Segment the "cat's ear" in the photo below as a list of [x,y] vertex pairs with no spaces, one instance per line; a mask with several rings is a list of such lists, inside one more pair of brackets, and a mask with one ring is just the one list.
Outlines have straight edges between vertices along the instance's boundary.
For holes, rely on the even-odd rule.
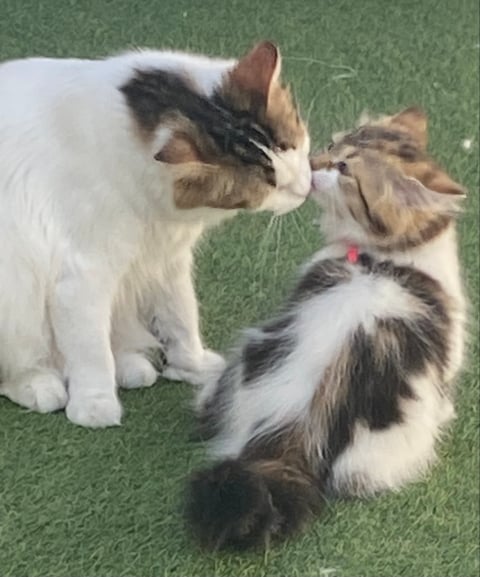
[[390,122],[392,125],[396,125],[400,128],[409,133],[411,137],[415,140],[422,149],[425,150],[427,146],[428,136],[427,132],[428,128],[428,120],[425,112],[420,107],[412,106],[391,117]]
[[203,162],[201,154],[194,142],[186,135],[181,133],[173,133],[167,141],[154,156],[155,160],[170,164],[180,164],[190,162]]
[[266,106],[268,102],[271,86],[278,79],[281,69],[281,58],[279,50],[277,46],[271,42],[267,41],[263,41],[255,46],[250,52],[240,59],[231,72],[230,77],[231,81],[242,90],[258,96]]
[[414,209],[453,212],[459,211],[460,205],[460,201],[464,199],[466,195],[466,190],[459,184],[452,179],[444,172],[439,170],[434,176],[430,178],[427,186],[415,178],[404,175],[397,170],[391,175],[390,182],[392,192],[397,200],[403,205]]

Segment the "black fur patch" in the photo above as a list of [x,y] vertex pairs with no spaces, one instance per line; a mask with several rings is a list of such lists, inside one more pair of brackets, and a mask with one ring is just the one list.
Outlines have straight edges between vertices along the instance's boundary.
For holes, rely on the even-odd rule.
[[350,346],[349,370],[347,375],[346,392],[345,397],[334,410],[328,432],[325,457],[328,464],[332,464],[336,458],[351,442],[354,429],[357,422],[365,424],[372,430],[382,430],[393,424],[402,422],[402,415],[399,402],[407,398],[413,399],[414,395],[409,386],[403,368],[399,363],[400,359],[396,355],[396,351],[392,350],[380,358],[376,351],[375,337],[367,334],[362,327],[353,336]]
[[264,544],[267,536],[277,518],[268,489],[262,477],[248,470],[242,461],[228,460],[210,469],[198,472],[192,478],[188,489],[186,515],[187,522],[195,538],[204,549],[214,550],[227,547],[243,548]]
[[295,316],[286,314],[288,315],[281,316],[265,324],[261,328],[264,333],[275,333],[283,331],[289,328],[293,324]]
[[399,350],[399,363],[403,366],[406,373],[410,375],[420,373],[425,369],[428,363],[433,363],[441,372],[448,359],[448,349],[447,334],[449,325],[431,316],[421,316],[409,322],[402,319],[382,319],[378,321],[380,330],[391,333],[397,338]]
[[317,296],[339,284],[347,282],[351,279],[351,272],[347,266],[345,259],[327,259],[315,263],[309,267],[294,290],[291,299],[293,303],[306,300],[313,296]]
[[232,361],[226,368],[218,380],[215,391],[212,396],[206,403],[200,412],[197,414],[195,431],[189,438],[193,441],[205,441],[210,439],[217,435],[221,430],[222,426],[222,417],[226,411],[234,389],[234,381],[237,370],[237,365],[238,361]]
[[278,477],[271,477],[267,482],[275,510],[278,516],[276,534],[281,537],[289,536],[296,533],[302,529],[306,522],[319,512],[322,501],[321,483],[307,475],[301,480],[288,479],[288,476],[279,475]]
[[273,169],[271,159],[254,142],[271,149],[275,143],[267,127],[261,126],[252,115],[247,112],[230,109],[222,104],[221,98],[210,99],[194,90],[185,78],[171,71],[155,70],[138,70],[135,76],[120,88],[140,127],[147,133],[154,131],[162,120],[179,113],[187,118],[212,140],[219,151],[246,164],[261,165],[271,180]]
[[[400,405],[402,399],[414,399],[415,396],[408,383],[410,377],[423,371],[430,362],[441,373],[448,359],[448,334],[450,322],[441,287],[434,279],[416,269],[406,266],[397,267],[390,261],[375,262],[371,259],[366,265],[370,273],[392,278],[423,304],[424,313],[407,320],[399,318],[379,319],[375,331],[370,335],[361,328],[354,334],[350,347],[348,380],[345,398],[335,411],[329,428],[326,455],[327,462],[331,465],[339,454],[351,443],[355,423],[363,423],[373,430],[380,430],[403,421]],[[393,345],[381,355],[378,350],[385,341]]]
[[267,372],[278,366],[283,362],[294,347],[295,343],[291,335],[271,333],[261,339],[250,340],[245,346],[242,353],[242,357],[244,370],[243,377],[243,382],[246,386],[255,381]]
[[322,501],[320,489],[314,479],[299,469],[290,467],[287,463],[281,461],[263,462],[267,469],[262,471],[262,464],[241,460],[228,460],[210,469],[195,474],[190,483],[187,499],[186,519],[194,536],[203,548],[214,550],[231,547],[242,549],[268,544],[270,537],[284,537],[299,530],[302,526],[319,508]]

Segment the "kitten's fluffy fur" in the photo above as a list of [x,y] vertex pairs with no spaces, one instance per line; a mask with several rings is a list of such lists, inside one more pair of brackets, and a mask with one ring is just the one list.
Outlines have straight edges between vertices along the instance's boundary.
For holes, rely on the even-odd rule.
[[309,139],[288,90],[279,83],[280,57],[276,46],[264,41],[238,62],[170,52],[135,52],[98,61],[80,60],[29,59],[7,62],[0,66],[0,393],[30,409],[46,412],[66,407],[67,418],[78,424],[97,427],[118,424],[122,415],[116,385],[127,387],[151,386],[158,376],[155,360],[166,354],[165,377],[202,384],[223,368],[223,358],[203,347],[199,333],[197,304],[191,279],[192,251],[203,230],[242,208],[283,213],[302,204],[310,188]]
[[314,196],[323,207],[323,230],[329,243],[306,265],[295,289],[278,318],[248,331],[219,381],[203,390],[198,399],[199,419],[204,435],[214,435],[212,449],[220,464],[194,475],[189,490],[188,519],[200,542],[207,547],[246,546],[265,541],[271,535],[283,536],[299,528],[320,505],[326,493],[364,495],[397,488],[418,476],[430,464],[441,429],[453,416],[453,383],[462,363],[465,307],[458,261],[454,218],[464,194],[463,189],[426,155],[426,118],[419,109],[408,109],[398,115],[368,122],[354,131],[338,136],[327,151],[312,160]]

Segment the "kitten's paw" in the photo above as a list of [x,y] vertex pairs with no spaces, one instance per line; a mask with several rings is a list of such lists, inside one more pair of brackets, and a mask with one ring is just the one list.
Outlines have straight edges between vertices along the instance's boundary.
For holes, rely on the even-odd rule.
[[162,376],[170,380],[184,381],[197,386],[204,386],[216,382],[224,370],[226,365],[224,358],[216,352],[207,349],[203,351],[203,355],[200,359],[194,366],[185,368],[181,367],[169,366],[162,372]]
[[122,410],[121,405],[115,393],[92,392],[76,396],[70,399],[66,407],[66,414],[68,419],[75,424],[85,427],[96,428],[102,428],[120,425],[121,421]]
[[16,403],[31,410],[42,413],[47,413],[57,411],[63,409],[67,403],[68,397],[64,383],[62,381],[56,373],[47,371],[31,372],[20,379],[10,382],[0,384],[0,393]]
[[155,383],[158,377],[158,373],[151,362],[139,353],[128,353],[117,358],[116,369],[118,386],[130,389],[134,388],[149,387]]

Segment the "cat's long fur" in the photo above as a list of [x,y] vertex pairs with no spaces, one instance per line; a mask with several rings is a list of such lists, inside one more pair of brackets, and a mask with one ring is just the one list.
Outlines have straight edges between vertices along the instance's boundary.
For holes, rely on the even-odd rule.
[[271,535],[283,536],[297,529],[319,508],[326,494],[368,495],[402,486],[425,470],[435,456],[435,445],[443,426],[454,416],[453,383],[462,363],[465,307],[459,268],[454,218],[464,191],[426,155],[426,119],[418,109],[407,109],[403,113],[372,122],[340,137],[327,152],[313,159],[314,195],[323,207],[323,228],[328,244],[305,266],[295,289],[278,317],[247,332],[219,381],[204,388],[197,401],[202,433],[214,436],[211,448],[219,463],[210,469],[196,473],[189,487],[188,518],[195,535],[204,546],[215,548],[226,545],[247,546],[262,542]]
[[122,410],[116,394],[117,384],[127,387],[149,386],[156,380],[159,354],[166,354],[165,377],[201,384],[223,368],[223,358],[203,347],[198,328],[198,310],[191,277],[193,248],[204,230],[242,208],[282,213],[301,205],[310,189],[309,139],[289,92],[279,83],[280,57],[276,46],[264,41],[238,62],[172,52],[140,51],[100,60],[49,59],[37,58],[2,63],[0,71],[0,393],[30,409],[46,412],[65,407],[69,420],[88,427],[119,424]]

